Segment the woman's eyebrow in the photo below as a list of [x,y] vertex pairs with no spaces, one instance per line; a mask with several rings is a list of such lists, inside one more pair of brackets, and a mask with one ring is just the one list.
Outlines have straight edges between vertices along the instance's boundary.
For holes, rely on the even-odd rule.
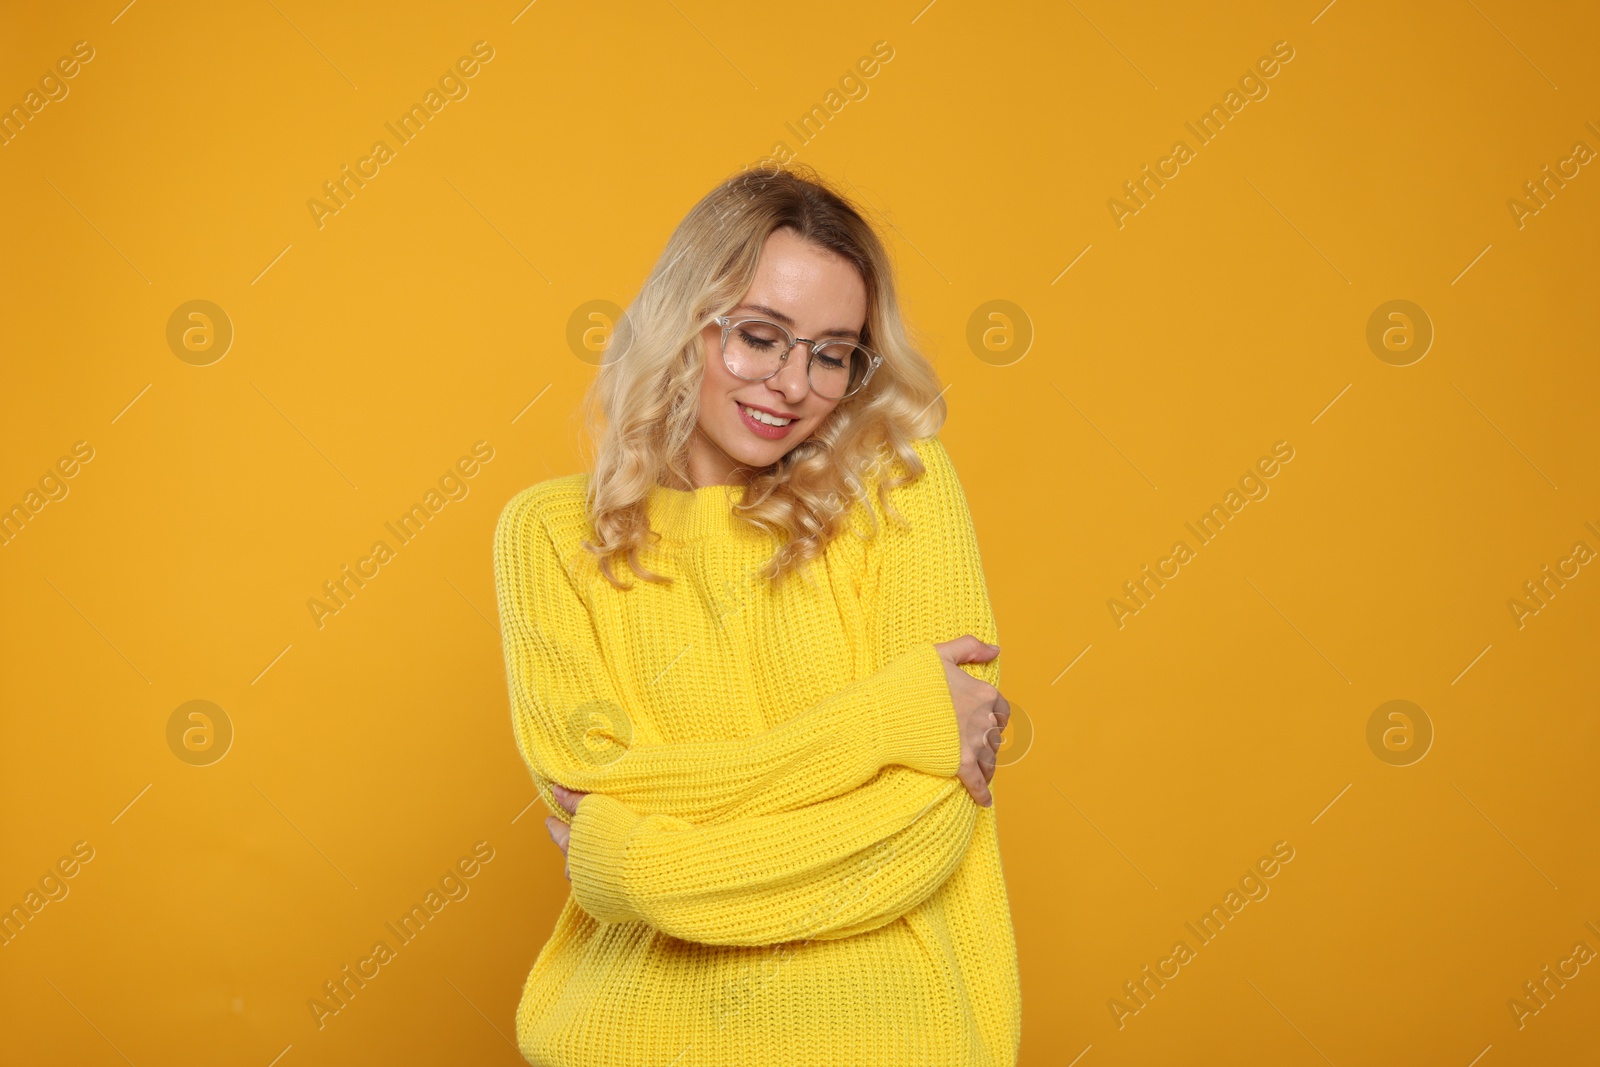
[[[773,308],[760,304],[742,303],[733,310],[746,309],[755,311],[774,319],[793,330],[796,326],[795,319]],[[824,332],[823,337],[844,337],[860,341],[860,332],[854,329],[842,328],[834,328]]]

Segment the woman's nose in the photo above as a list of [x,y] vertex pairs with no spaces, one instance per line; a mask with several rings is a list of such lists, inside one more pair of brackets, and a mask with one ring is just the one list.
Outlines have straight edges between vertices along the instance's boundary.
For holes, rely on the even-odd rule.
[[779,373],[769,380],[770,384],[784,395],[787,400],[792,403],[803,399],[809,390],[808,367],[810,354],[809,346],[800,342],[795,347]]

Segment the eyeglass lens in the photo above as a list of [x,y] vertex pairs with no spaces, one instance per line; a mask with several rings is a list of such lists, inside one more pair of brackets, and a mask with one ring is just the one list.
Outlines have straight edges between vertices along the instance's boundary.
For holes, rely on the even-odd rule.
[[[724,360],[732,373],[747,380],[765,380],[781,370],[783,353],[792,341],[780,325],[762,320],[746,320],[732,324],[724,346]],[[812,348],[808,374],[811,389],[825,399],[840,399],[859,388],[867,369],[870,357],[858,346],[844,339],[821,342]]]

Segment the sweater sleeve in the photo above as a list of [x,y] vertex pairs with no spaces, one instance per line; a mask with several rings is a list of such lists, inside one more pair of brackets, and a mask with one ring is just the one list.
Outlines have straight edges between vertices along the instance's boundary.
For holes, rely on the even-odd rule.
[[[891,766],[847,794],[805,807],[702,826],[658,814],[640,815],[611,795],[583,797],[573,822],[568,856],[574,895],[585,911],[603,922],[643,921],[679,939],[715,944],[760,945],[795,939],[845,937],[887,924],[925,901],[950,877],[965,855],[980,810],[962,783],[903,766]],[[913,483],[891,491],[890,500],[905,522],[880,528],[871,593],[878,621],[878,654],[900,657],[911,653],[970,632],[991,643],[997,637],[971,517],[949,457],[936,437],[915,442],[926,471]],[[998,661],[962,668],[998,686]]]
[[[914,482],[890,491],[889,500],[903,521],[887,516],[874,498],[873,511],[879,523],[866,592],[874,625],[876,662],[887,662],[918,643],[942,643],[970,633],[991,645],[1000,641],[986,584],[975,528],[963,488],[947,451],[937,435],[914,441],[914,447],[925,468]],[[961,665],[969,674],[998,688],[1001,662],[998,657],[986,663]]]
[[573,896],[588,914],[605,923],[641,921],[679,940],[721,945],[766,945],[792,940],[842,938],[883,926],[923,903],[952,875],[965,855],[980,810],[959,781],[893,765],[851,792],[804,808],[701,826],[662,815],[639,816],[608,794],[582,797],[573,820],[568,857]]
[[[502,513],[495,535],[495,572],[515,738],[547,806],[562,820],[572,821],[548,788],[552,781],[579,792],[603,794],[637,811],[701,822],[809,804],[845,793],[872,778],[882,767],[899,764],[954,781],[961,754],[957,720],[941,662],[931,646],[907,646],[879,667],[778,726],[752,737],[678,743],[636,744],[620,687],[602,651],[596,630],[540,511],[541,485],[514,496]],[[710,695],[706,715],[723,714]]]

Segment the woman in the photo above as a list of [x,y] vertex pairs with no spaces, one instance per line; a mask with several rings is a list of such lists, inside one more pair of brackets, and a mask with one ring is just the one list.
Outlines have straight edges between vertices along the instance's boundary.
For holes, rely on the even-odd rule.
[[995,627],[964,494],[936,431],[946,415],[934,370],[906,339],[885,247],[861,215],[814,176],[764,169],[726,180],[690,211],[615,331],[589,401],[598,448],[594,470],[525,488],[504,508],[495,537],[495,566],[516,740],[552,816],[546,825],[565,854],[572,891],[525,984],[515,1026],[523,1056],[539,1065],[1014,1064],[1020,1037],[1020,985],[989,784],[1009,707],[999,690]]

